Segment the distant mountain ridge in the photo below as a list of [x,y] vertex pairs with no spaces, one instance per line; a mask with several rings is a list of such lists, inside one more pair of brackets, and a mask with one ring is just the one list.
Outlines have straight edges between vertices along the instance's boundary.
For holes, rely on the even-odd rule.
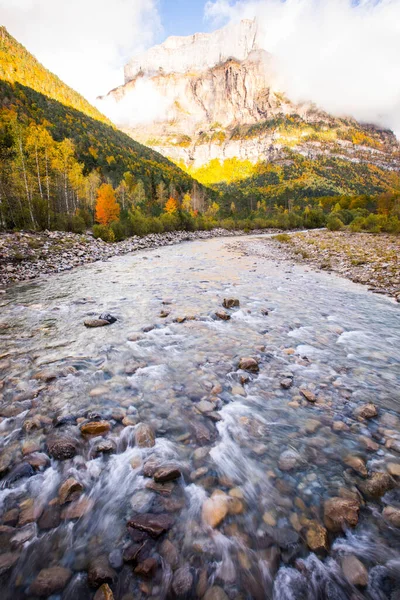
[[[125,70],[125,84],[110,93],[103,104],[115,103],[116,109],[122,101],[127,107],[139,86],[151,84],[151,90],[167,108],[163,114],[150,123],[125,125],[124,128],[130,135],[168,157],[207,184],[227,182],[226,175],[216,175],[215,162],[237,161],[254,165],[285,160],[294,153],[311,160],[322,161],[334,158],[339,162],[345,161],[360,165],[370,165],[383,171],[400,171],[400,146],[393,133],[373,125],[361,124],[349,117],[339,118],[328,114],[310,102],[296,105],[279,87],[277,68],[273,56],[260,47],[256,20],[242,22],[210,34],[199,34],[185,38],[174,37],[129,62]],[[376,190],[373,185],[369,191],[384,191],[380,184]],[[248,164],[244,170],[246,174],[251,170]],[[238,180],[243,178],[238,168]],[[346,181],[340,188],[346,190]],[[337,185],[333,192],[340,193]]]

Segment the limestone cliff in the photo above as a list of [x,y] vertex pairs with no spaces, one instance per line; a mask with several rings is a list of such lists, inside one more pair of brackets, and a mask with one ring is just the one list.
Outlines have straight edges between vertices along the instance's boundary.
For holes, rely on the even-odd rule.
[[[257,22],[244,21],[211,34],[198,34],[185,38],[174,37],[129,62],[125,70],[126,83],[101,100],[105,111],[112,105],[117,109],[124,107],[124,129],[133,137],[177,162],[195,170],[215,159],[223,160],[233,158],[254,162],[277,159],[288,149],[312,158],[322,155],[336,156],[353,161],[373,163],[386,169],[399,169],[399,146],[392,133],[370,126],[362,126],[352,119],[335,118],[325,113],[310,103],[300,105],[292,103],[279,88],[274,57],[260,47],[257,37]],[[158,108],[149,123],[148,115],[151,102]],[[144,100],[138,105],[135,101],[140,91]]]

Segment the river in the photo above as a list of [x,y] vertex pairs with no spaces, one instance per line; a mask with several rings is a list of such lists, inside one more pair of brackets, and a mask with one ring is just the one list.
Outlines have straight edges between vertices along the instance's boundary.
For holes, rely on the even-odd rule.
[[[282,261],[260,260],[253,252],[263,239],[254,236],[199,241],[118,257],[10,288],[0,299],[0,387],[0,473],[0,587],[2,600],[44,597],[67,600],[92,598],[98,586],[108,583],[116,599],[169,598],[312,600],[370,599],[391,600],[400,598],[400,393],[400,306],[347,280]],[[106,311],[118,319],[108,327],[89,329],[83,323]],[[223,298],[239,299],[240,307],[223,309]],[[250,371],[237,368],[243,357],[251,357]],[[222,309],[232,318],[224,321],[214,316]],[[108,587],[97,592],[96,599],[108,598]]]

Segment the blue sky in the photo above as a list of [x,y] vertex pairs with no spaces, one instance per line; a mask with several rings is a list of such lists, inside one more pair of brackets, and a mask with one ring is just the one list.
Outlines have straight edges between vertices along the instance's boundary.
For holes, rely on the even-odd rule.
[[[163,32],[159,38],[165,38],[171,35],[190,35],[197,32],[210,30],[210,23],[204,20],[204,14],[205,0],[160,0],[159,7],[159,11],[163,28]],[[162,42],[162,39],[157,40]]]

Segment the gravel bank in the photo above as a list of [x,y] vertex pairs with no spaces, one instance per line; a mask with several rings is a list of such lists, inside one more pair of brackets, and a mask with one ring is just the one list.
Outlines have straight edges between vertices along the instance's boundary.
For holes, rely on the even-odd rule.
[[211,231],[185,232],[178,231],[159,234],[151,234],[144,237],[135,236],[121,242],[110,244],[86,234],[82,235],[63,232],[51,232],[47,231],[38,233],[26,232],[8,233],[0,234],[0,288],[17,282],[35,279],[40,276],[70,270],[75,267],[88,263],[105,260],[111,257],[123,255],[140,250],[157,248],[187,241],[216,237],[245,235],[243,231],[230,231],[219,228]]
[[400,302],[400,236],[384,234],[355,233],[345,232],[331,232],[324,230],[300,232],[292,235],[283,234],[264,239],[262,243],[250,244],[251,251],[268,258],[292,260],[309,265],[317,269],[334,272],[355,282],[367,285],[372,292],[389,295]]

